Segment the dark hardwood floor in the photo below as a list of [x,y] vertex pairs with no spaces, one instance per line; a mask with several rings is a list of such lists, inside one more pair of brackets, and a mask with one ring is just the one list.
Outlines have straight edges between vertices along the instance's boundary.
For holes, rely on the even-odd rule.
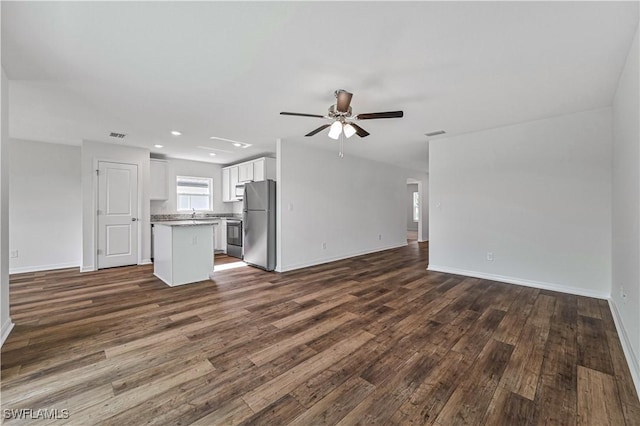
[[[49,421],[77,425],[126,425],[149,424],[176,425],[256,424],[273,425],[359,424],[512,425],[640,425],[640,406],[606,301],[427,271],[428,249],[426,243],[413,243],[409,246],[282,274],[268,273],[247,266],[215,272],[215,280],[171,288],[152,276],[152,266],[134,266],[81,274],[73,269],[11,276],[11,315],[17,325],[2,348],[2,409],[68,409],[68,418]],[[238,260],[219,258],[217,264],[231,264]],[[29,423],[5,418],[5,424]],[[47,420],[32,420],[34,424],[49,424]]]

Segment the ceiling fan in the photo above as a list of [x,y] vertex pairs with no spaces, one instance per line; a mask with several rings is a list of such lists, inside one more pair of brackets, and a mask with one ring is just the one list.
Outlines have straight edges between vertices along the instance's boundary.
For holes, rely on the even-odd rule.
[[323,125],[305,135],[307,137],[312,136],[327,128],[330,128],[328,136],[337,140],[342,133],[348,138],[356,134],[361,137],[365,137],[371,134],[352,121],[354,120],[362,120],[388,118],[399,118],[403,117],[403,111],[397,111],[370,113],[362,113],[352,117],[352,109],[350,104],[353,94],[341,89],[334,91],[337,101],[335,105],[330,106],[326,116],[314,114],[287,112],[281,112],[280,115],[286,115],[321,118],[334,121],[332,123]]

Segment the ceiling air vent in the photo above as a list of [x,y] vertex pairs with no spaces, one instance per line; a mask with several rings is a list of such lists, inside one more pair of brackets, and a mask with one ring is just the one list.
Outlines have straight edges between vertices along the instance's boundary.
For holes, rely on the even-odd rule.
[[447,133],[443,130],[440,130],[431,132],[425,134],[426,136],[431,137],[441,135]]
[[120,139],[124,139],[127,135],[123,133],[111,132],[109,136],[111,137]]

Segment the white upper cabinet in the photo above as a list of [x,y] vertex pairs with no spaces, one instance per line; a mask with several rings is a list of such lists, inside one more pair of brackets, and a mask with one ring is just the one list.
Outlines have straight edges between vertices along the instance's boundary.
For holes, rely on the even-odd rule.
[[222,201],[225,202],[230,201],[231,190],[230,189],[230,170],[229,168],[225,168],[223,169],[222,170]]
[[223,202],[228,202],[241,201],[236,195],[236,185],[253,181],[261,181],[269,179],[276,180],[276,159],[264,157],[223,168],[222,172]]
[[229,182],[230,194],[230,200],[228,201],[238,201],[238,199],[236,195],[236,186],[238,183],[239,174],[239,170],[238,166],[233,166],[231,167],[230,168],[230,178]]
[[253,167],[254,181],[261,181],[265,180],[265,159],[263,158],[261,159],[255,160],[252,165]]
[[238,182],[242,183],[254,181],[254,162],[248,162],[246,163],[242,163],[238,165]]
[[150,200],[167,200],[168,198],[167,162],[163,160],[150,159]]
[[[268,180],[276,180],[276,159],[267,157],[256,160],[255,168],[261,168],[260,179],[256,178],[255,181]],[[254,175],[257,175],[257,173],[254,169]]]
[[247,163],[252,166],[253,170],[253,177],[252,181],[261,181],[270,179],[275,181],[276,177],[276,160],[272,158],[264,157],[252,161]]

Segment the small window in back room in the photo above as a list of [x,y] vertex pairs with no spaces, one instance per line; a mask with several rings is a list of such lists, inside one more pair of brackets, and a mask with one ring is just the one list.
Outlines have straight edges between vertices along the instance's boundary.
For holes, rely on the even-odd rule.
[[417,192],[413,192],[413,221],[418,223],[419,219],[420,210],[419,205],[419,193]]
[[212,210],[212,179],[203,177],[195,177],[177,176],[176,180],[177,190],[177,211],[208,211]]

